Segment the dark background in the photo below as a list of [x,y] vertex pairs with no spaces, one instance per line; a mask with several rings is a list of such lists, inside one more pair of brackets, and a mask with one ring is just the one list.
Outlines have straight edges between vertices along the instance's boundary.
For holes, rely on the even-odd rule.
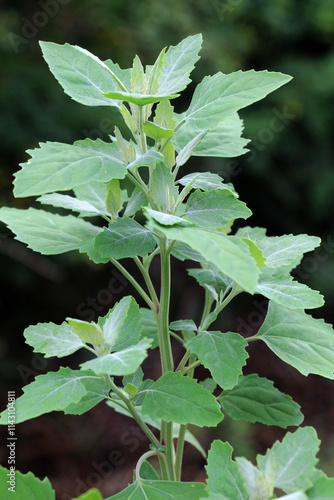
[[[254,212],[248,224],[268,227],[268,235],[308,233],[323,238],[322,254],[307,255],[295,276],[325,294],[327,305],[311,314],[334,321],[334,247],[332,239],[334,197],[333,138],[334,70],[334,7],[332,1],[250,0],[120,1],[55,0],[35,1],[0,1],[1,111],[0,134],[1,157],[0,170],[0,205],[26,208],[34,204],[34,199],[13,199],[12,180],[19,163],[27,160],[26,150],[36,147],[43,141],[71,142],[88,137],[106,138],[120,118],[106,107],[92,108],[78,104],[65,95],[42,58],[38,39],[82,46],[104,59],[110,58],[124,67],[129,67],[135,54],[139,54],[144,64],[152,64],[162,47],[176,44],[188,35],[202,32],[204,37],[201,59],[192,75],[193,83],[176,103],[180,112],[186,107],[196,84],[207,74],[250,69],[280,71],[295,77],[290,83],[240,114],[245,121],[245,137],[252,138],[249,154],[236,159],[195,159],[187,168],[210,169],[234,184],[241,197]],[[8,390],[16,390],[19,396],[22,387],[38,374],[58,369],[59,361],[53,358],[46,360],[24,344],[22,332],[28,325],[50,321],[61,323],[67,315],[86,320],[103,313],[124,295],[133,293],[131,286],[119,280],[112,266],[97,266],[75,252],[55,257],[44,257],[28,250],[2,226],[0,230],[1,330],[0,338],[1,408],[5,407]],[[106,496],[119,491],[130,481],[134,465],[148,445],[131,421],[101,404],[81,417],[53,413],[18,425],[17,468],[23,472],[31,470],[39,477],[49,476],[60,500],[67,500],[93,486],[100,488]],[[334,383],[316,376],[303,377],[295,370],[279,361],[263,346],[253,344],[245,373],[257,372],[274,380],[277,387],[289,394],[301,405],[306,425],[314,425],[323,443],[319,456],[321,464],[329,475],[334,475]],[[206,450],[213,438],[230,439],[237,455],[243,454],[251,460],[286,433],[279,428],[231,421],[226,417],[217,429],[203,429],[196,432]],[[217,327],[251,334],[261,323],[266,306],[261,297],[240,297],[227,310]],[[198,317],[202,298],[201,293],[186,275],[185,266],[174,261],[173,319]],[[204,480],[203,460],[198,452],[186,446],[184,480]],[[159,376],[158,359],[153,356],[146,364],[149,376]],[[60,361],[75,368],[82,359],[80,354]],[[0,462],[6,466],[7,450],[1,447]]]

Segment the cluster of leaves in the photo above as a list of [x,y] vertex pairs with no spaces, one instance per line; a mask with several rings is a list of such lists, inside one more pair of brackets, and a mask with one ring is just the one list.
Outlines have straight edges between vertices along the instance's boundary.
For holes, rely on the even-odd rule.
[[[111,106],[119,110],[128,129],[126,138],[116,126],[111,142],[87,139],[72,144],[44,143],[29,152],[31,158],[16,175],[14,193],[16,197],[37,196],[38,203],[79,213],[79,217],[38,209],[0,208],[0,219],[30,248],[44,254],[57,254],[77,249],[96,263],[112,262],[128,277],[149,307],[141,308],[132,296],[123,297],[104,317],[90,323],[68,317],[61,325],[46,323],[28,327],[24,333],[27,343],[47,357],[64,357],[84,347],[95,356],[75,370],[68,367],[36,377],[16,403],[16,423],[53,411],[63,411],[67,414],[82,414],[104,400],[116,410],[136,419],[151,441],[152,450],[161,460],[161,478],[152,468],[141,478],[141,462],[137,468],[134,483],[113,498],[192,498],[268,500],[274,496],[274,487],[283,490],[291,500],[326,498],[321,492],[334,491],[333,481],[315,468],[318,440],[312,428],[298,429],[257,459],[257,467],[242,458],[232,461],[230,444],[213,442],[208,458],[208,484],[178,483],[183,439],[187,440],[201,451],[201,446],[185,426],[216,426],[226,414],[234,419],[280,426],[298,426],[303,419],[299,406],[287,395],[275,388],[272,382],[255,374],[243,376],[242,371],[248,357],[246,348],[251,341],[262,340],[279,357],[305,375],[311,373],[334,379],[334,339],[332,326],[304,311],[323,305],[323,296],[292,278],[291,273],[305,254],[321,244],[319,238],[306,235],[266,236],[266,229],[247,226],[231,234],[235,219],[247,219],[252,213],[239,198],[233,186],[213,172],[194,172],[179,178],[178,172],[192,155],[231,157],[245,153],[247,141],[241,137],[243,125],[236,111],[257,101],[290,80],[289,76],[278,73],[248,71],[208,76],[197,86],[187,112],[176,114],[171,103],[190,82],[189,75],[199,57],[202,36],[195,35],[160,53],[154,65],[144,67],[136,55],[132,68],[124,70],[110,60],[104,62],[81,47],[42,42],[41,46],[47,63],[67,94],[81,104]],[[177,259],[197,262],[188,272],[206,291],[202,318],[198,326],[191,318],[169,322],[170,253]],[[228,303],[242,292],[261,294],[270,300],[267,315],[258,333],[246,339],[237,333],[210,330],[210,326]],[[156,381],[145,379],[141,366],[150,349],[160,346],[163,374]],[[142,275],[148,292],[129,274],[118,260],[133,257]],[[161,292],[159,298],[150,277],[150,264],[157,254],[161,259]],[[175,371],[170,351],[170,334],[184,345],[184,357]],[[164,461],[173,456],[173,436],[179,440],[175,470],[163,470]],[[201,363],[211,372],[211,378],[199,384],[194,377],[194,370]],[[99,500],[99,492],[93,491],[82,496],[82,500]],[[161,428],[161,440],[157,439],[149,427]],[[1,425],[8,422],[6,409],[0,416]],[[171,442],[166,442],[166,424],[169,424]],[[124,181],[133,183],[132,192],[124,188]],[[122,386],[114,383],[115,376],[122,377]],[[30,474],[22,482],[36,481]],[[94,216],[96,224],[86,221]]]

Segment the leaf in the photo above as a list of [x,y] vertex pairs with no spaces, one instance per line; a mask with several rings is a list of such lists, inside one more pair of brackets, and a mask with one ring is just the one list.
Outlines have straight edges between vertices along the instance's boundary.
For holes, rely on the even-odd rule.
[[92,370],[96,375],[105,374],[119,376],[128,375],[135,372],[147,356],[147,349],[150,348],[152,342],[151,339],[143,339],[137,343],[137,344],[120,351],[115,352],[98,357],[83,363],[80,365],[83,369]]
[[201,132],[197,134],[194,138],[189,141],[183,148],[179,150],[176,161],[176,166],[179,167],[185,164],[187,161],[192,155],[194,150],[198,144],[199,144],[206,133],[205,131],[201,131]]
[[240,377],[237,385],[230,390],[224,390],[219,400],[225,413],[235,420],[244,420],[250,422],[259,422],[268,425],[276,425],[285,428],[288,426],[298,426],[303,420],[303,415],[301,414],[299,405],[293,401],[291,397],[281,392],[273,386],[273,382],[265,378],[261,378],[255,374]]
[[148,93],[152,93],[155,94],[159,91],[159,86],[158,79],[161,73],[161,69],[163,64],[166,48],[162,49],[158,57],[153,66],[146,66],[145,74],[148,79],[147,87]]
[[140,189],[136,187],[132,192],[125,209],[124,213],[124,217],[130,217],[132,216],[145,205],[147,204],[147,199],[145,195]]
[[118,101],[116,100],[132,103],[141,107],[149,104],[153,104],[164,100],[168,100],[173,99],[179,97],[179,94],[161,94],[160,91],[158,95],[143,94],[132,92],[113,91],[109,92],[103,94],[104,97],[114,100]]
[[197,227],[180,227],[176,226],[170,227],[159,225],[155,222],[154,227],[158,227],[170,240],[182,241],[203,256],[205,261],[210,261],[222,272],[236,282],[243,288],[250,293],[254,293],[256,288],[258,275],[259,271],[254,260],[250,255],[248,246],[238,238],[234,236],[230,236],[217,232],[207,230]]
[[137,481],[129,486],[121,492],[106,499],[107,500],[177,500],[200,500],[206,497],[204,483],[190,482],[156,481],[141,479],[140,483]]
[[176,241],[171,252],[174,257],[182,261],[189,260],[195,261],[196,262],[208,264],[208,262],[204,257],[204,256],[186,244],[178,241]]
[[0,220],[6,224],[16,236],[16,239],[25,243],[34,251],[47,255],[54,255],[74,250],[79,248],[82,242],[99,233],[100,229],[85,221],[77,218],[71,215],[63,216],[49,212],[32,208],[25,210],[3,207],[0,210]]
[[117,179],[112,179],[107,186],[106,205],[108,212],[112,215],[115,220],[122,207],[122,191],[120,187],[119,180]]
[[107,398],[110,391],[109,385],[101,379],[83,379],[82,383],[85,388],[86,392],[83,396],[79,402],[70,404],[64,409],[64,414],[81,415],[85,413],[94,407],[99,403]]
[[233,283],[228,277],[212,268],[213,269],[200,269],[194,268],[196,269],[187,269],[188,274],[196,279],[199,284],[204,287],[208,285],[213,288],[216,292],[218,296],[223,292],[233,285]]
[[223,333],[216,331],[203,331],[186,343],[185,347],[197,355],[201,362],[211,373],[215,381],[224,389],[230,389],[238,383],[238,379],[242,372],[242,367],[245,365],[248,355],[245,349],[247,343],[239,334],[231,332]]
[[66,191],[83,184],[93,181],[107,182],[114,178],[123,179],[126,174],[126,168],[119,155],[116,144],[105,143],[99,139],[94,141],[88,138],[82,141],[77,141],[72,145],[55,142],[41,143],[39,148],[26,151],[32,157],[28,162],[19,165],[23,168],[15,174],[14,189],[14,196],[19,197],[33,196],[58,191]]
[[330,478],[323,476],[316,481],[311,489],[307,491],[307,498],[310,500],[332,500],[334,497],[334,478]]
[[[86,390],[80,378],[87,376],[87,373],[78,370],[74,371],[69,368],[61,367],[58,372],[49,372],[44,375],[38,375],[33,382],[23,388],[24,394],[19,397],[16,401],[16,423],[20,423],[52,411],[57,411],[64,410],[70,403],[78,403],[85,394]],[[8,415],[6,410],[1,413],[0,420],[0,424],[7,424]]]
[[46,358],[54,356],[61,357],[69,355],[86,346],[78,336],[72,327],[64,321],[60,326],[53,323],[40,323],[36,325],[32,325],[25,329],[24,334],[27,344],[34,347],[34,352],[40,352],[44,354]]
[[178,45],[169,47],[164,57],[164,60],[158,80],[159,86],[159,93],[172,94],[183,90],[190,82],[189,76],[199,58],[198,53],[200,51],[202,43],[202,34],[196,34],[196,35],[188,37],[180,42]]
[[13,471],[12,466],[8,469],[7,469],[0,465],[0,497],[4,500],[18,499],[31,500],[55,500],[55,492],[52,488],[52,486],[48,478],[41,480],[34,476],[32,472],[24,474],[14,468],[14,478],[13,485],[9,484],[13,475],[10,471]]
[[197,327],[193,320],[178,320],[170,323],[169,327],[171,330],[178,331],[187,330],[196,331],[197,329]]
[[74,193],[76,197],[80,200],[86,201],[92,205],[102,214],[108,215],[106,208],[107,185],[105,183],[97,181],[91,181],[91,182],[74,187]]
[[198,188],[204,191],[208,191],[220,189],[229,191],[236,197],[238,197],[237,193],[233,189],[232,185],[222,183],[223,179],[218,175],[210,172],[204,172],[200,173],[196,172],[187,175],[178,180],[179,183],[185,186],[191,183],[194,189]]
[[78,212],[84,213],[84,216],[93,216],[100,215],[100,211],[95,207],[88,202],[87,201],[79,200],[76,198],[68,195],[64,195],[59,193],[55,193],[51,194],[45,194],[35,200],[41,203],[53,206],[67,209]]
[[151,218],[152,218],[160,224],[169,226],[170,225],[180,224],[184,226],[187,226],[192,225],[192,222],[188,221],[187,220],[177,216],[170,214],[158,211],[151,209],[148,207],[144,207],[145,216],[146,214]]
[[275,303],[270,301],[267,315],[263,324],[258,332],[253,338],[263,340],[272,351],[285,362],[291,365],[306,376],[311,373],[317,374],[334,380],[334,332],[332,326],[326,323],[321,319],[315,319],[301,310],[296,310],[285,308]]
[[174,108],[169,101],[161,101],[157,106],[155,110],[155,115],[153,119],[154,124],[166,130],[173,130],[175,126],[176,122],[174,119]]
[[[87,254],[90,260],[97,264],[103,263],[107,263],[109,260],[109,258],[105,258],[101,256],[97,250],[95,248],[95,235],[85,240],[80,244],[79,248],[79,252]],[[99,232],[103,232],[101,227]]]
[[266,260],[264,257],[262,252],[252,240],[244,237],[240,238],[248,245],[250,252],[256,263],[259,269],[261,269],[266,266]]
[[113,308],[109,311],[105,317],[99,319],[99,324],[102,329],[102,334],[110,348],[114,351],[119,351],[137,344],[140,338],[142,329],[141,320],[141,313],[138,304],[132,296],[126,296],[116,303]]
[[135,167],[148,166],[154,163],[158,162],[163,161],[164,157],[163,156],[158,150],[154,148],[150,148],[147,152],[142,155],[137,156],[136,160],[135,160],[128,165],[127,168],[130,169]]
[[222,500],[249,500],[249,497],[246,491],[243,480],[238,467],[237,463],[234,462],[231,457],[233,449],[230,444],[216,440],[212,442],[208,455],[208,465],[205,467],[208,475],[207,488],[208,492],[222,495]]
[[311,427],[298,428],[294,433],[287,433],[281,443],[278,440],[269,451],[264,455],[257,455],[257,461],[260,471],[264,471],[269,460],[273,462],[275,487],[282,489],[285,493],[292,493],[298,490],[305,490],[311,487],[312,483],[310,479],[315,471],[315,467],[317,461],[316,455],[319,449],[320,442],[317,437],[315,430]]
[[319,294],[319,292],[311,289],[305,285],[296,281],[290,276],[282,276],[271,269],[266,268],[262,271],[260,275],[256,291],[266,297],[285,307],[292,309],[308,309],[320,307],[324,304],[323,296]]
[[84,321],[72,318],[66,318],[67,323],[72,327],[76,334],[83,342],[92,344],[93,345],[98,345],[105,342],[105,340],[102,336],[102,332],[100,326],[93,322],[88,323]]
[[85,105],[92,106],[106,105],[119,107],[120,103],[103,97],[103,94],[111,90],[119,90],[121,85],[125,91],[125,86],[121,83],[120,79],[127,81],[129,70],[121,70],[118,65],[108,62],[104,63],[99,59],[88,51],[78,46],[73,46],[68,44],[62,45],[50,42],[40,42],[44,58],[48,64],[51,71],[63,88],[66,94],[76,101]]
[[176,422],[182,424],[190,423],[201,427],[206,426],[216,426],[223,418],[216,400],[212,394],[202,388],[196,381],[185,376],[182,376],[180,372],[168,372],[163,375],[148,389],[143,402],[142,411],[143,415],[147,415],[153,419],[161,419],[168,422]]
[[[208,157],[223,157],[232,158],[247,153],[248,149],[244,149],[250,140],[241,137],[243,129],[243,122],[236,112],[220,123],[212,130],[207,131],[206,135],[202,139],[196,146],[192,153],[193,156]],[[176,135],[173,137],[172,142],[177,152],[184,148],[198,133],[198,128],[194,128],[191,123],[184,123],[177,131]],[[178,116],[178,120],[182,119],[184,114]]]
[[73,500],[103,500],[103,499],[100,492],[97,489],[93,488],[81,495],[75,499]]
[[174,183],[174,177],[170,169],[162,163],[158,163],[155,167],[152,174],[152,181],[151,196],[155,204],[163,209],[173,208],[176,200],[178,196],[178,189]]
[[263,71],[251,71],[239,71],[226,75],[219,72],[212,76],[207,76],[203,78],[202,82],[198,84],[194,92],[192,100],[184,118],[194,128],[198,130],[213,130],[219,123],[239,110],[263,98],[268,94],[281,86],[291,80],[290,76],[279,73]]
[[153,312],[151,309],[144,308],[140,308],[141,318],[142,332],[142,336],[150,338],[153,340],[152,349],[159,345],[158,336],[157,321]]
[[189,196],[184,217],[194,223],[202,227],[216,229],[224,226],[228,221],[237,219],[238,218],[249,218],[253,213],[247,208],[246,204],[240,201],[227,191],[218,189],[206,192],[204,192],[197,190]]
[[157,141],[168,138],[173,136],[174,134],[173,130],[164,128],[151,121],[146,121],[143,125],[143,129],[145,134],[149,137]]
[[273,498],[272,497],[274,489],[273,470],[271,469],[266,473],[261,472],[249,461],[245,458],[241,457],[237,457],[236,460],[239,469],[244,481],[245,486],[249,495],[249,500],[257,500]]
[[151,232],[132,219],[127,217],[123,217],[110,224],[108,228],[105,227],[101,233],[95,238],[95,248],[102,257],[119,259],[129,257],[144,256],[153,251],[156,245],[155,240]]

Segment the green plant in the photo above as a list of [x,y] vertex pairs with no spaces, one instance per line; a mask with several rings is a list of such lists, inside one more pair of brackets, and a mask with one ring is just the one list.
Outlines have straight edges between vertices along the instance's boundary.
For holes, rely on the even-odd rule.
[[[103,62],[81,47],[41,42],[44,58],[67,94],[81,104],[113,106],[121,113],[131,138],[125,138],[117,127],[110,143],[87,139],[70,144],[44,143],[29,152],[31,158],[16,175],[14,193],[16,197],[37,196],[40,203],[78,212],[79,217],[36,209],[0,208],[0,219],[30,248],[44,254],[55,254],[75,250],[85,253],[96,263],[112,262],[137,290],[147,307],[140,307],[132,296],[123,297],[106,315],[91,323],[69,317],[60,325],[46,323],[28,327],[24,334],[27,343],[46,357],[63,357],[83,348],[92,353],[92,360],[83,362],[76,371],[67,366],[37,377],[16,401],[15,414],[18,423],[55,410],[70,414],[82,414],[104,400],[117,411],[133,417],[150,440],[150,450],[138,460],[133,484],[109,499],[158,499],[269,500],[283,490],[286,500],[334,498],[334,481],[316,467],[319,442],[313,427],[299,428],[258,458],[256,466],[244,458],[231,459],[232,449],[229,443],[214,440],[208,454],[208,484],[181,482],[183,446],[186,439],[200,449],[200,445],[186,426],[216,426],[226,414],[234,419],[280,426],[299,426],[303,419],[299,406],[288,396],[276,389],[272,382],[255,374],[244,376],[242,370],[248,357],[246,349],[249,343],[262,340],[279,357],[305,375],[312,373],[332,379],[334,362],[333,327],[303,311],[321,306],[324,300],[319,293],[294,280],[290,274],[305,254],[321,244],[319,238],[306,235],[267,237],[265,228],[247,226],[231,234],[234,219],[250,217],[251,211],[239,199],[234,187],[212,172],[180,173],[191,156],[237,156],[246,152],[238,110],[259,100],[291,79],[288,75],[264,71],[250,71],[208,76],[197,86],[188,110],[181,114],[175,113],[171,103],[187,85],[201,46],[201,35],[194,35],[160,53],[154,65],[144,68],[136,55],[131,69],[124,70],[110,60]],[[267,315],[257,334],[246,338],[234,332],[222,332],[209,329],[220,313],[238,294],[261,294],[270,300]],[[201,320],[183,319],[170,322],[169,313],[171,290],[171,255],[178,259],[197,262],[188,272],[203,288],[205,296]],[[51,500],[55,495],[47,478],[42,483],[30,473],[26,476],[17,472],[17,498],[26,498],[26,488],[34,488],[36,499]],[[162,375],[156,381],[145,379],[141,366],[149,350],[158,347],[160,351]],[[161,268],[160,292],[152,281],[150,271],[151,261],[159,256]],[[123,258],[133,258],[141,274],[142,284],[120,263]],[[170,337],[182,344],[185,353],[176,367]],[[194,371],[201,363],[210,371],[212,378],[197,382]],[[79,497],[83,500],[98,500],[102,498],[96,489]],[[7,494],[6,470],[2,467],[0,493]],[[0,424],[11,424],[9,409],[1,414]],[[85,221],[93,216],[107,222],[103,227]],[[147,460],[153,456],[159,458],[156,470]]]

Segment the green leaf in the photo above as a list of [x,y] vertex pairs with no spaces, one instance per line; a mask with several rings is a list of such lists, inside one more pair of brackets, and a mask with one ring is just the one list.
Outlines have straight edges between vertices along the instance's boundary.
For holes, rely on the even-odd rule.
[[146,66],[146,70],[145,73],[147,80],[148,78],[147,87],[148,93],[154,94],[158,93],[159,87],[158,79],[161,73],[161,69],[163,64],[166,48],[162,49],[158,57],[153,66]]
[[[95,235],[91,237],[82,242],[79,247],[79,252],[87,254],[90,260],[97,264],[103,263],[107,263],[109,260],[109,258],[102,257],[99,253],[95,248]],[[103,232],[101,227],[99,232]]]
[[240,377],[237,385],[230,390],[224,390],[219,400],[225,413],[235,420],[243,420],[251,422],[259,422],[268,425],[276,425],[285,428],[288,426],[298,426],[303,420],[303,415],[301,414],[299,405],[293,401],[291,397],[282,393],[274,387],[273,382],[265,378],[261,378],[255,374]]
[[239,197],[238,196],[231,184],[225,184],[222,182],[223,180],[219,175],[208,172],[204,172],[200,173],[196,172],[187,175],[177,181],[181,184],[185,186],[189,185],[191,183],[194,189],[198,188],[204,191],[208,191],[220,189],[230,191],[235,197]]
[[266,260],[264,257],[262,252],[254,242],[250,239],[244,237],[240,238],[248,245],[250,252],[256,263],[259,269],[261,269],[266,266]]
[[83,342],[92,344],[93,345],[98,345],[104,342],[105,340],[102,335],[101,328],[96,323],[92,322],[89,323],[84,321],[72,318],[66,318],[66,320],[75,332],[76,334]]
[[140,189],[136,187],[132,192],[126,206],[124,213],[124,217],[130,217],[132,216],[145,205],[147,204],[147,199],[145,195]]
[[250,293],[254,293],[256,288],[259,271],[254,260],[251,256],[247,245],[238,238],[234,236],[230,236],[217,232],[207,230],[197,227],[180,227],[176,226],[170,227],[159,225],[156,223],[152,224],[157,227],[171,240],[181,241],[189,246],[203,256],[205,261],[210,261],[222,272],[240,285],[244,289]]
[[79,200],[76,198],[68,195],[64,195],[59,193],[55,193],[51,194],[45,194],[35,200],[41,203],[57,207],[63,208],[74,211],[79,212],[85,216],[93,216],[100,215],[100,211],[95,207],[88,202],[87,201]]
[[272,498],[274,490],[274,482],[273,471],[271,467],[266,473],[261,472],[249,461],[245,458],[241,457],[237,457],[236,460],[238,467],[243,478],[245,486],[249,495],[249,500],[253,500],[268,499]]
[[119,107],[121,105],[116,101],[111,101],[103,96],[104,93],[113,90],[126,89],[121,80],[128,81],[129,74],[129,70],[121,70],[118,65],[114,64],[110,61],[104,63],[98,58],[86,50],[78,46],[73,46],[68,44],[62,45],[50,42],[40,42],[44,58],[48,64],[50,69],[63,88],[66,94],[76,101],[85,105],[92,106],[106,105]]
[[103,499],[100,492],[96,489],[90,489],[90,490],[81,495],[75,499],[72,500],[103,500]]
[[148,166],[154,163],[158,162],[163,161],[164,158],[162,154],[155,148],[150,148],[147,152],[142,155],[138,155],[136,159],[127,166],[128,170],[135,167]]
[[133,61],[133,65],[131,69],[131,92],[136,93],[146,93],[147,88],[147,84],[146,77],[144,73],[144,69],[140,59],[138,55],[136,55]]
[[106,204],[108,212],[112,215],[115,220],[122,207],[122,191],[120,187],[119,180],[117,179],[113,179],[107,184],[107,189]]
[[83,396],[79,402],[70,404],[64,409],[64,414],[81,415],[94,407],[99,403],[107,398],[110,391],[109,385],[101,379],[82,379],[82,383],[85,388],[86,392]]
[[212,268],[210,269],[200,269],[194,268],[196,269],[187,269],[188,274],[196,279],[199,284],[204,287],[208,285],[213,288],[216,292],[218,296],[228,288],[229,288],[234,284],[228,277]]
[[208,262],[203,255],[198,252],[186,244],[179,241],[176,241],[176,242],[173,247],[172,251],[172,255],[176,258],[182,261],[189,260],[195,261],[196,262],[208,264]]
[[[52,411],[57,411],[64,410],[70,403],[78,403],[85,394],[86,390],[80,378],[87,376],[87,373],[78,370],[74,371],[69,368],[61,367],[58,372],[49,372],[44,375],[38,375],[33,382],[23,388],[24,394],[19,397],[16,401],[16,424],[39,416]],[[7,409],[1,413],[0,424],[8,425],[8,416]]]
[[[15,466],[10,466],[9,470],[0,465],[0,496],[2,500],[9,500],[14,499],[21,500],[55,500],[55,492],[52,488],[52,486],[48,478],[41,480],[34,476],[32,472],[24,474],[15,469]],[[13,485],[9,483],[14,475]],[[10,473],[13,469],[15,474]],[[14,469],[10,468],[14,467]]]
[[116,303],[112,309],[103,318],[99,318],[99,324],[102,329],[102,334],[108,345],[114,351],[119,351],[137,344],[140,338],[142,329],[141,320],[141,313],[138,304],[132,296],[126,296]]
[[107,500],[186,500],[200,500],[206,497],[205,490],[205,486],[203,483],[191,482],[156,481],[141,479],[140,483],[137,481],[129,486],[121,492],[106,499]]
[[161,101],[157,106],[155,111],[155,115],[153,119],[154,124],[166,130],[173,130],[175,126],[176,122],[174,119],[174,108],[169,101]]
[[332,500],[334,497],[334,478],[329,478],[325,476],[321,476],[315,483],[311,489],[307,491],[307,498],[310,500]]
[[249,500],[249,497],[246,491],[242,477],[237,464],[233,461],[231,457],[233,449],[230,444],[215,440],[211,445],[208,455],[208,465],[205,467],[208,475],[207,489],[210,493],[222,495],[222,500]]
[[152,342],[151,339],[143,339],[137,343],[137,344],[120,351],[115,352],[98,357],[83,363],[80,365],[83,369],[92,370],[96,375],[105,374],[119,376],[127,375],[135,372],[147,356],[147,349],[150,348]]
[[148,389],[143,402],[142,409],[142,413],[154,419],[162,419],[168,422],[176,422],[182,424],[190,423],[201,427],[206,426],[215,426],[224,418],[219,409],[219,406],[214,396],[200,386],[196,381],[185,376],[182,376],[180,372],[167,372],[161,377]]
[[99,233],[100,229],[85,221],[77,218],[71,215],[66,216],[62,216],[41,210],[30,208],[25,210],[3,207],[0,210],[0,220],[6,224],[16,236],[17,239],[27,244],[29,248],[37,252],[48,255],[54,255],[74,250],[79,248],[82,242]]
[[169,326],[171,330],[176,331],[188,330],[195,331],[197,330],[197,327],[193,320],[178,320],[170,323],[170,326]]
[[105,227],[101,233],[95,238],[95,248],[102,257],[108,258],[112,257],[118,259],[139,256],[145,256],[154,250],[156,244],[153,236],[150,231],[142,226],[134,220],[127,217],[123,217],[110,224],[108,228]]
[[155,315],[151,309],[144,308],[140,308],[141,318],[142,332],[142,336],[150,338],[153,340],[152,349],[159,345],[158,336],[157,323]]
[[179,94],[173,94],[175,95],[167,94],[160,94],[162,93],[152,95],[148,94],[143,94],[132,92],[111,91],[113,92],[108,92],[103,94],[104,97],[114,100],[118,101],[129,102],[137,105],[141,107],[149,104],[153,104],[164,100],[168,100],[173,99],[179,97]]
[[107,186],[105,183],[97,181],[91,181],[91,182],[74,187],[74,193],[76,197],[80,200],[86,201],[92,205],[98,210],[100,214],[108,215],[106,207]]
[[263,340],[272,351],[284,361],[294,367],[306,376],[311,373],[320,375],[334,380],[334,332],[332,326],[326,323],[321,319],[315,319],[301,310],[295,310],[282,307],[274,302],[270,302],[267,315],[263,324],[258,332],[253,338]]
[[178,189],[174,183],[174,177],[170,169],[162,163],[158,163],[155,167],[152,174],[152,182],[151,197],[158,207],[172,209],[178,196]]
[[[213,130],[209,130],[192,152],[192,156],[209,157],[225,157],[230,158],[242,155],[249,150],[244,148],[250,140],[241,137],[243,129],[243,122],[239,117],[237,113],[235,113],[219,123]],[[172,142],[177,152],[184,148],[198,133],[198,128],[194,128],[191,123],[186,123],[177,130],[177,134],[173,137]],[[184,116],[184,114],[178,116],[179,122]]]
[[146,121],[143,125],[143,129],[145,134],[149,137],[157,141],[168,138],[173,136],[174,134],[173,130],[164,128],[150,121]]
[[25,329],[24,334],[27,344],[34,347],[34,352],[40,352],[44,354],[46,358],[54,356],[61,357],[69,355],[86,346],[79,337],[71,326],[64,321],[60,326],[53,323],[40,323],[36,325],[32,325]]
[[275,487],[282,489],[285,493],[292,493],[301,490],[306,490],[312,486],[311,476],[314,472],[317,461],[316,455],[319,449],[320,442],[313,427],[298,428],[294,433],[287,433],[281,443],[278,440],[269,451],[264,455],[257,455],[257,461],[260,471],[265,471],[268,461],[272,462],[274,470],[274,477]]
[[219,72],[212,76],[206,76],[196,88],[192,100],[184,118],[194,128],[198,130],[213,130],[219,123],[239,110],[263,98],[268,94],[281,86],[291,80],[290,76],[279,73],[263,71],[258,72],[251,70],[245,72],[239,71],[226,75]]
[[311,289],[305,285],[296,281],[290,276],[281,275],[269,268],[262,269],[256,291],[266,297],[285,307],[292,309],[308,309],[320,307],[324,304],[323,296],[319,294],[319,292]]
[[188,37],[175,46],[170,46],[166,52],[158,81],[159,85],[159,93],[167,94],[168,93],[174,94],[176,92],[183,91],[190,82],[189,76],[199,58],[198,53],[200,51],[202,43],[202,34],[196,34],[196,35]]
[[169,226],[171,225],[180,224],[184,226],[188,226],[193,224],[189,221],[180,217],[170,214],[154,210],[148,207],[144,207],[144,212],[146,216],[146,214],[151,218],[152,218],[160,224]]
[[203,131],[202,131],[199,133],[192,139],[181,149],[179,150],[176,161],[176,166],[179,167],[185,164],[187,161],[192,155],[194,150],[198,145],[207,132]]
[[245,349],[247,343],[241,335],[232,332],[222,333],[218,331],[203,331],[186,343],[185,347],[197,355],[201,362],[211,373],[215,381],[224,389],[230,389],[238,383],[238,379],[242,372],[242,367],[245,365],[248,355]]
[[32,158],[26,163],[21,164],[22,169],[15,174],[14,189],[14,196],[19,197],[33,196],[58,191],[65,191],[86,183],[93,181],[107,182],[114,178],[123,179],[126,174],[126,168],[122,161],[115,144],[106,143],[98,139],[94,141],[88,138],[82,141],[77,141],[72,145],[54,142],[41,143],[39,148],[26,151]]
[[184,217],[194,223],[205,228],[212,228],[214,229],[222,227],[229,221],[239,218],[249,218],[253,213],[247,208],[246,204],[238,200],[228,191],[218,189],[210,191],[204,192],[197,190],[189,196]]

